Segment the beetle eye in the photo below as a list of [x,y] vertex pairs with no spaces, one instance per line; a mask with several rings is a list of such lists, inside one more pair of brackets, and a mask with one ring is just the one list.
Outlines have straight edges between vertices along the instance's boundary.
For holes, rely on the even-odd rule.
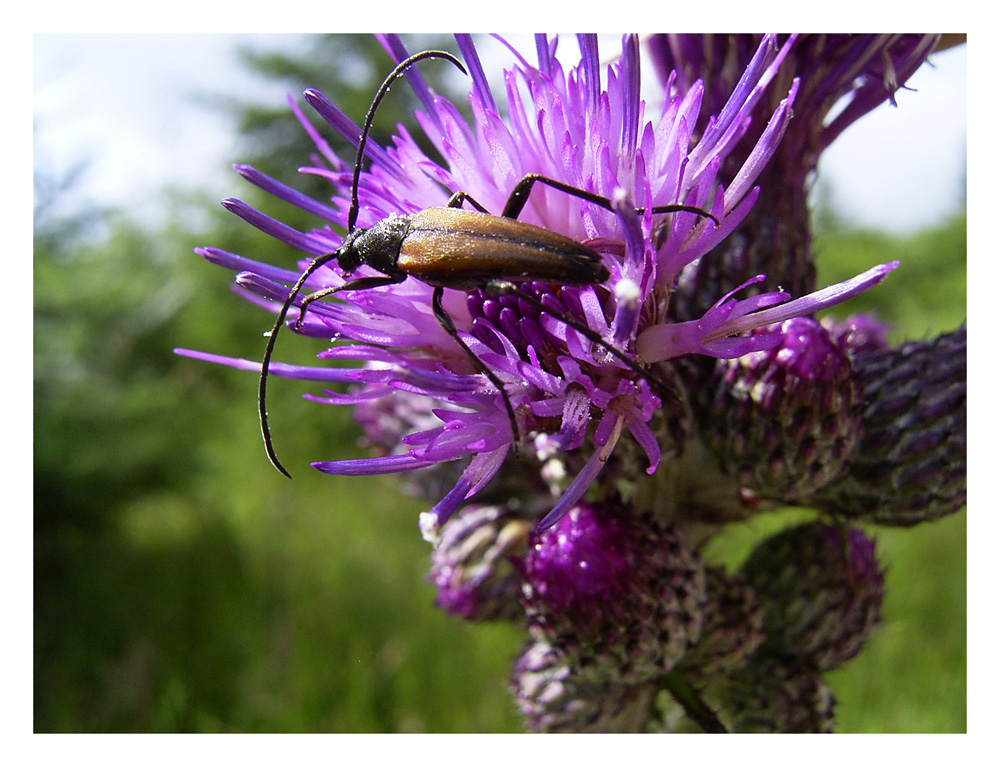
[[361,263],[360,253],[354,248],[349,246],[349,241],[346,241],[337,252],[336,257],[337,263],[343,275],[349,275],[353,273]]

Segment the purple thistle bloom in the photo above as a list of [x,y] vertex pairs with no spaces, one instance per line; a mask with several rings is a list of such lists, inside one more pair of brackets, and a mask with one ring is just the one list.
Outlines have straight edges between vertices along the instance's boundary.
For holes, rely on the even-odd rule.
[[[767,348],[779,339],[750,332],[784,318],[811,313],[877,283],[894,265],[879,267],[847,283],[796,300],[781,290],[735,301],[728,292],[701,317],[677,323],[666,320],[669,293],[681,271],[723,241],[752,208],[758,193],[753,184],[781,142],[799,86],[795,79],[754,137],[747,139],[752,114],[788,52],[772,35],[762,39],[746,73],[699,138],[691,132],[703,120],[701,87],[674,91],[652,121],[638,95],[639,64],[637,39],[626,36],[621,61],[602,72],[593,38],[581,36],[582,62],[567,70],[556,56],[554,41],[539,37],[540,65],[534,68],[522,59],[505,76],[506,119],[502,118],[470,38],[457,39],[472,78],[470,127],[451,103],[428,90],[414,67],[406,75],[422,103],[417,122],[445,162],[432,161],[403,128],[390,147],[369,146],[370,165],[360,176],[358,228],[446,203],[452,193],[463,190],[490,211],[501,212],[511,189],[528,173],[540,174],[612,200],[610,211],[562,192],[537,185],[519,219],[576,239],[600,252],[611,276],[607,284],[576,286],[525,283],[520,287],[547,307],[544,313],[515,296],[445,290],[443,304],[469,348],[503,383],[522,431],[547,455],[589,449],[590,453],[542,524],[549,526],[584,496],[624,433],[629,432],[645,453],[648,474],[656,472],[662,453],[649,423],[663,401],[635,371],[559,319],[568,314],[621,352],[646,365],[692,353],[728,358]],[[294,329],[304,335],[354,341],[321,354],[322,359],[363,361],[358,369],[270,367],[273,374],[323,382],[358,384],[346,393],[325,392],[316,402],[365,405],[380,397],[426,398],[438,423],[399,436],[398,448],[378,457],[313,463],[320,472],[349,475],[403,472],[463,459],[469,461],[454,485],[421,520],[429,536],[466,500],[481,490],[503,466],[514,439],[502,398],[436,320],[431,308],[432,287],[414,278],[390,286],[341,293],[339,303],[315,302]],[[349,171],[297,110],[328,166],[303,169],[329,179],[335,191],[330,205],[312,200],[244,165],[235,168],[249,182],[327,221],[321,228],[301,233],[235,199],[223,204],[255,227],[314,258],[335,250],[343,240],[330,226],[348,227]],[[283,302],[297,274],[206,247],[200,254],[237,272],[237,285],[262,298]],[[306,91],[305,98],[335,130],[356,143],[359,129],[317,91]],[[347,280],[331,263],[313,273],[306,287],[317,290],[343,285]],[[718,222],[688,211],[653,217],[651,207],[678,204],[705,208]],[[383,45],[397,61],[407,56],[397,36],[383,36]],[[194,352],[181,353],[254,370],[258,365]],[[718,172],[723,162],[738,169],[724,184]],[[751,143],[743,160],[730,156],[741,141]],[[376,274],[364,265],[353,276]]]

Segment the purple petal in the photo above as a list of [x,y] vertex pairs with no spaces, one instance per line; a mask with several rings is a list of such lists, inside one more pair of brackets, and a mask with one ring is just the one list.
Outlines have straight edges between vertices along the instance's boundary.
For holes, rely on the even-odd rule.
[[[269,374],[277,377],[338,383],[352,383],[351,370],[325,367],[314,367],[290,365],[276,362],[271,362],[269,366]],[[178,355],[224,365],[238,369],[251,371],[259,374],[261,367],[261,362],[229,357],[180,348],[176,348],[172,351]]]
[[252,272],[269,278],[277,282],[289,281],[293,283],[298,279],[300,272],[283,269],[261,262],[255,261],[214,247],[194,248],[195,253],[203,257],[210,262],[236,272]]
[[[443,524],[454,512],[463,501],[473,495],[487,483],[497,473],[508,451],[504,449],[479,454],[475,456],[465,470],[453,489],[425,515],[435,520],[438,525]],[[427,523],[422,517],[421,527],[426,529]]]
[[893,270],[898,267],[899,261],[894,261],[887,264],[877,266],[853,278],[827,287],[808,295],[777,306],[727,321],[705,336],[704,341],[750,330],[763,325],[777,323],[794,317],[807,315],[840,303],[878,284]]
[[603,449],[594,451],[583,468],[567,488],[558,502],[539,524],[536,529],[540,532],[552,526],[557,522],[582,498],[604,466],[611,451]]
[[550,75],[552,68],[557,42],[556,38],[550,43],[545,34],[536,34],[535,36],[537,59],[538,57],[538,70],[544,74]]
[[497,107],[471,35],[465,34],[456,34],[455,37],[473,82],[473,93],[485,110],[498,113]]
[[329,144],[315,128],[307,118],[291,94],[287,94],[286,99],[293,113],[316,147],[322,157],[334,171],[349,172],[351,166],[334,153]]
[[248,165],[236,164],[234,168],[238,173],[260,189],[278,198],[286,201],[307,212],[334,223],[340,222],[341,216],[338,211],[278,181]]
[[587,90],[587,109],[589,115],[595,112],[601,98],[600,71],[600,65],[598,47],[598,39],[596,34],[578,34],[577,38],[581,53],[582,67],[584,74],[584,80]]
[[774,154],[792,116],[792,104],[799,89],[799,81],[796,77],[786,98],[780,102],[763,133],[727,190],[727,213],[744,195],[759,175],[768,161]]
[[[303,94],[305,99],[320,115],[326,122],[356,148],[360,140],[361,127],[356,124],[334,105],[321,93],[313,89],[307,89]],[[407,178],[404,172],[382,147],[369,138],[364,153],[399,182],[406,182]]]
[[240,200],[227,197],[222,203],[224,207],[263,232],[273,237],[315,257],[327,254],[332,251],[330,242],[313,234],[307,234],[299,231],[258,211]]
[[623,116],[621,154],[625,162],[630,165],[637,147],[640,115],[640,72],[638,38],[634,35],[625,35],[623,39],[623,50],[621,60],[622,76],[622,100]]
[[325,461],[315,462],[310,465],[324,473],[345,476],[360,476],[403,472],[435,465],[436,461],[426,461],[415,458],[408,454],[365,459],[355,459],[339,461]]

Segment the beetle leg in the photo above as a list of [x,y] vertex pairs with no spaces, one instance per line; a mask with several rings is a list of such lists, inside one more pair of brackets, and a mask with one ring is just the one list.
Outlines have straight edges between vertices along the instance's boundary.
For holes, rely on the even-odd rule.
[[536,297],[511,282],[502,280],[489,281],[483,289],[496,295],[514,295],[578,332],[624,363],[635,372],[650,383],[657,392],[672,399],[678,399],[677,393],[647,370],[639,365],[635,360],[628,357],[610,344],[594,330],[563,313],[555,313],[547,307]]
[[467,201],[476,209],[480,212],[489,214],[489,211],[467,193],[463,191],[458,191],[449,200],[446,207],[453,208],[461,208],[463,201]]
[[460,337],[452,319],[443,306],[442,301],[444,288],[435,286],[432,298],[433,313],[442,328],[451,336],[478,368],[498,390],[502,397],[511,427],[515,457],[519,457],[519,446],[520,436],[513,407],[503,384],[493,371],[480,359]]
[[309,305],[316,301],[338,292],[348,290],[362,290],[396,284],[403,281],[407,276],[398,277],[380,275],[376,276],[363,277],[352,280],[340,286],[320,290],[303,297],[295,323],[295,330],[299,330]]
[[[509,218],[517,218],[525,206],[532,187],[537,182],[594,204],[609,211],[613,211],[612,202],[607,198],[538,174],[528,174],[517,183],[509,196],[501,216]],[[717,218],[709,212],[694,206],[675,204],[652,207],[652,213],[688,212],[712,219],[717,227],[719,223]],[[644,212],[644,208],[637,208],[638,213]]]

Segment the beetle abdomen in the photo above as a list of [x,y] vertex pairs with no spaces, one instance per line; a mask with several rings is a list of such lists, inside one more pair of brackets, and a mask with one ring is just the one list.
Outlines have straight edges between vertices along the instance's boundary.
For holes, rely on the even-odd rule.
[[458,208],[437,207],[423,210],[409,216],[409,229],[402,242],[397,265],[405,273],[430,285],[462,289],[480,287],[491,280],[552,282],[566,284],[598,284],[606,281],[610,276],[598,253],[565,236],[516,220]]

